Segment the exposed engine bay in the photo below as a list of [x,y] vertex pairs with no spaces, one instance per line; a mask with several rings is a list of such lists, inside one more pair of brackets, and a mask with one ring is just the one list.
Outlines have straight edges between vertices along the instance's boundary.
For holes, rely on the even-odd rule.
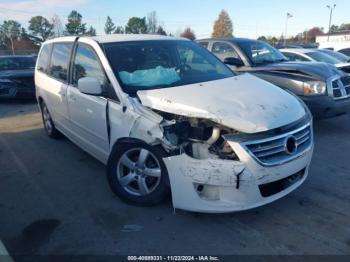
[[223,127],[209,120],[182,116],[172,114],[159,111],[154,111],[163,117],[161,125],[164,131],[164,137],[170,144],[168,148],[170,154],[177,154],[184,152],[188,155],[196,159],[217,158],[228,160],[236,160],[237,158],[233,151],[223,136],[225,134],[233,133],[234,131],[228,128]]

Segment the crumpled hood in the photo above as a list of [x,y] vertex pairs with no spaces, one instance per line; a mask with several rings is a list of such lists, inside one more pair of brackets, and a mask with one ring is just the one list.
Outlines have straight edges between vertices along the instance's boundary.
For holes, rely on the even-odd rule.
[[316,80],[326,81],[329,78],[336,75],[343,76],[344,74],[342,71],[338,70],[335,66],[328,64],[320,62],[282,62],[278,63],[268,64],[264,66],[253,67],[247,70],[250,72],[261,72],[265,71],[276,72],[280,72],[286,74],[290,73],[291,75],[296,74],[302,74],[311,77]]
[[291,123],[303,117],[306,113],[303,107],[297,99],[290,94],[275,86],[267,82],[249,74],[242,74],[242,75],[219,80],[169,88],[142,91],[138,91],[137,94],[143,105],[157,110],[180,115],[208,119],[241,132],[248,133],[254,133],[268,130],[280,127]]

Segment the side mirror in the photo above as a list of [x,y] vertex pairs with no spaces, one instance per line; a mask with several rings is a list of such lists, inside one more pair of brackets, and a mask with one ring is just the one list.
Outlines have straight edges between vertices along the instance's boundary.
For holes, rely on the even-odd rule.
[[100,82],[95,78],[93,77],[83,77],[78,80],[78,88],[81,93],[92,95],[100,95],[102,94],[102,90]]
[[229,65],[239,67],[244,66],[244,64],[242,60],[238,58],[232,57],[228,57],[224,59],[224,63]]

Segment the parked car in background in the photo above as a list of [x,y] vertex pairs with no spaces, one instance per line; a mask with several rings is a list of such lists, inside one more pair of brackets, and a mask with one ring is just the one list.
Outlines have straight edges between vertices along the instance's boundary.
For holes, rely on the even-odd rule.
[[319,48],[322,49],[328,49],[334,51],[339,52],[348,56],[350,56],[350,41],[340,41],[338,42],[320,42],[319,44]]
[[241,38],[226,38],[222,39],[207,39],[199,40],[198,43],[209,50],[238,73],[251,73],[282,88],[299,96],[308,106],[314,117],[321,118],[332,117],[346,113],[350,111],[350,77],[345,72],[338,70],[335,66],[318,62],[288,62],[288,59],[279,51],[268,44],[261,41]]
[[331,56],[336,58],[342,62],[345,63],[349,63],[350,61],[350,57],[342,53],[335,51],[327,49],[318,49],[318,51],[325,53]]
[[[327,51],[320,51],[320,49],[303,49],[299,48],[299,49],[294,48],[292,49],[280,49],[279,51],[289,59],[289,61],[304,62],[322,62],[330,64],[335,66],[339,69],[347,73],[350,73],[350,64],[346,58],[347,62],[345,62],[339,59],[333,54],[333,55],[326,53]],[[338,52],[339,55],[336,56],[346,56]],[[337,54],[336,52],[329,50],[328,49],[329,52],[333,52]]]
[[203,212],[229,212],[253,208],[279,199],[300,186],[307,177],[313,149],[313,135],[311,115],[305,105],[292,95],[267,82],[248,74],[238,76],[213,55],[188,39],[153,35],[107,35],[94,37],[65,37],[48,41],[43,44],[39,56],[35,74],[36,93],[46,132],[51,137],[57,137],[60,132],[107,165],[107,174],[110,187],[121,198],[141,204],[154,204],[160,202],[169,191],[170,185],[174,208]]
[[36,56],[0,56],[0,99],[19,98],[35,98],[34,71],[36,60]]

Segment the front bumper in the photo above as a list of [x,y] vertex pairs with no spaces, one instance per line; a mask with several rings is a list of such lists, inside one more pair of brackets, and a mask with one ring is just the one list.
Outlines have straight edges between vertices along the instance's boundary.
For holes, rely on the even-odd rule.
[[22,99],[31,99],[35,98],[35,88],[33,87],[27,87],[5,86],[1,86],[0,84],[0,99],[11,99],[15,98]]
[[167,167],[170,180],[173,203],[173,207],[190,211],[209,213],[221,213],[239,211],[254,208],[274,201],[286,195],[294,190],[304,182],[308,174],[309,165],[311,161],[313,149],[313,144],[299,157],[291,161],[281,165],[266,167],[260,165],[239,143],[233,142],[228,142],[241,161],[224,160],[220,159],[205,159],[201,160],[192,158],[185,154],[163,158]]
[[335,100],[331,97],[327,96],[323,96],[315,97],[317,96],[313,97],[301,97],[302,101],[303,100],[310,110],[314,118],[329,118],[344,114],[350,112],[350,98]]

